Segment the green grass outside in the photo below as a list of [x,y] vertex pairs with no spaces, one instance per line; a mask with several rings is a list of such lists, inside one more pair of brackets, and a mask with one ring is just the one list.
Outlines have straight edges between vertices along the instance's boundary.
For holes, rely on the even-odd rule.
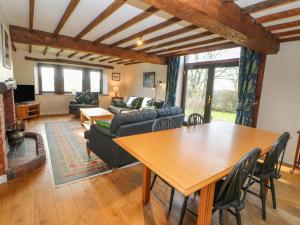
[[236,113],[222,112],[215,111],[211,111],[212,122],[213,121],[220,121],[220,120],[224,121],[235,122],[236,117]]

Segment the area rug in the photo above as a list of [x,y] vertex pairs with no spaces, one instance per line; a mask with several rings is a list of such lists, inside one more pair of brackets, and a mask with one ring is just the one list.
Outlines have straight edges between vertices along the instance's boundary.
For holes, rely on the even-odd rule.
[[91,152],[91,157],[88,157],[86,150],[86,140],[83,138],[85,129],[80,125],[80,121],[62,121],[60,122],[49,122],[45,123],[45,127],[50,155],[52,164],[52,168],[56,187],[75,182],[112,171],[113,169]]

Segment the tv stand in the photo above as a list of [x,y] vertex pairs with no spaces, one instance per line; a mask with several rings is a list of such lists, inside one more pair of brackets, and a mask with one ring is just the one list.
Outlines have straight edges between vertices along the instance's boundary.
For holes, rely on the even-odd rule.
[[36,102],[27,102],[25,103],[19,103],[15,105],[16,112],[16,116],[18,120],[25,120],[39,117],[40,115],[40,103]]

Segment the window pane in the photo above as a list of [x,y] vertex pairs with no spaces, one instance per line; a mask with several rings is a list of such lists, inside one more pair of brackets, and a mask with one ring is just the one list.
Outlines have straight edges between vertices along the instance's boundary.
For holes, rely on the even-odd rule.
[[81,70],[71,69],[63,69],[64,83],[64,91],[67,92],[82,92],[82,72]]
[[54,92],[54,68],[50,67],[41,67],[41,76],[42,92]]
[[98,71],[91,71],[90,74],[90,91],[93,92],[100,92],[100,72]]
[[186,62],[188,63],[203,62],[208,61],[223,60],[228,59],[239,58],[240,56],[240,52],[241,48],[240,47],[236,47],[238,48],[226,49],[213,51],[196,54],[193,54],[186,56]]

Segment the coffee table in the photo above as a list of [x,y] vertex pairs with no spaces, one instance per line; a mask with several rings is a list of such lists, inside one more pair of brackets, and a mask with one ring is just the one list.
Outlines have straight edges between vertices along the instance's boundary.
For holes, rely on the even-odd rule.
[[114,115],[108,111],[102,108],[98,107],[99,108],[81,108],[80,111],[80,117],[81,125],[85,127],[87,129],[89,129],[92,124],[94,124],[95,120],[110,120],[112,119]]

